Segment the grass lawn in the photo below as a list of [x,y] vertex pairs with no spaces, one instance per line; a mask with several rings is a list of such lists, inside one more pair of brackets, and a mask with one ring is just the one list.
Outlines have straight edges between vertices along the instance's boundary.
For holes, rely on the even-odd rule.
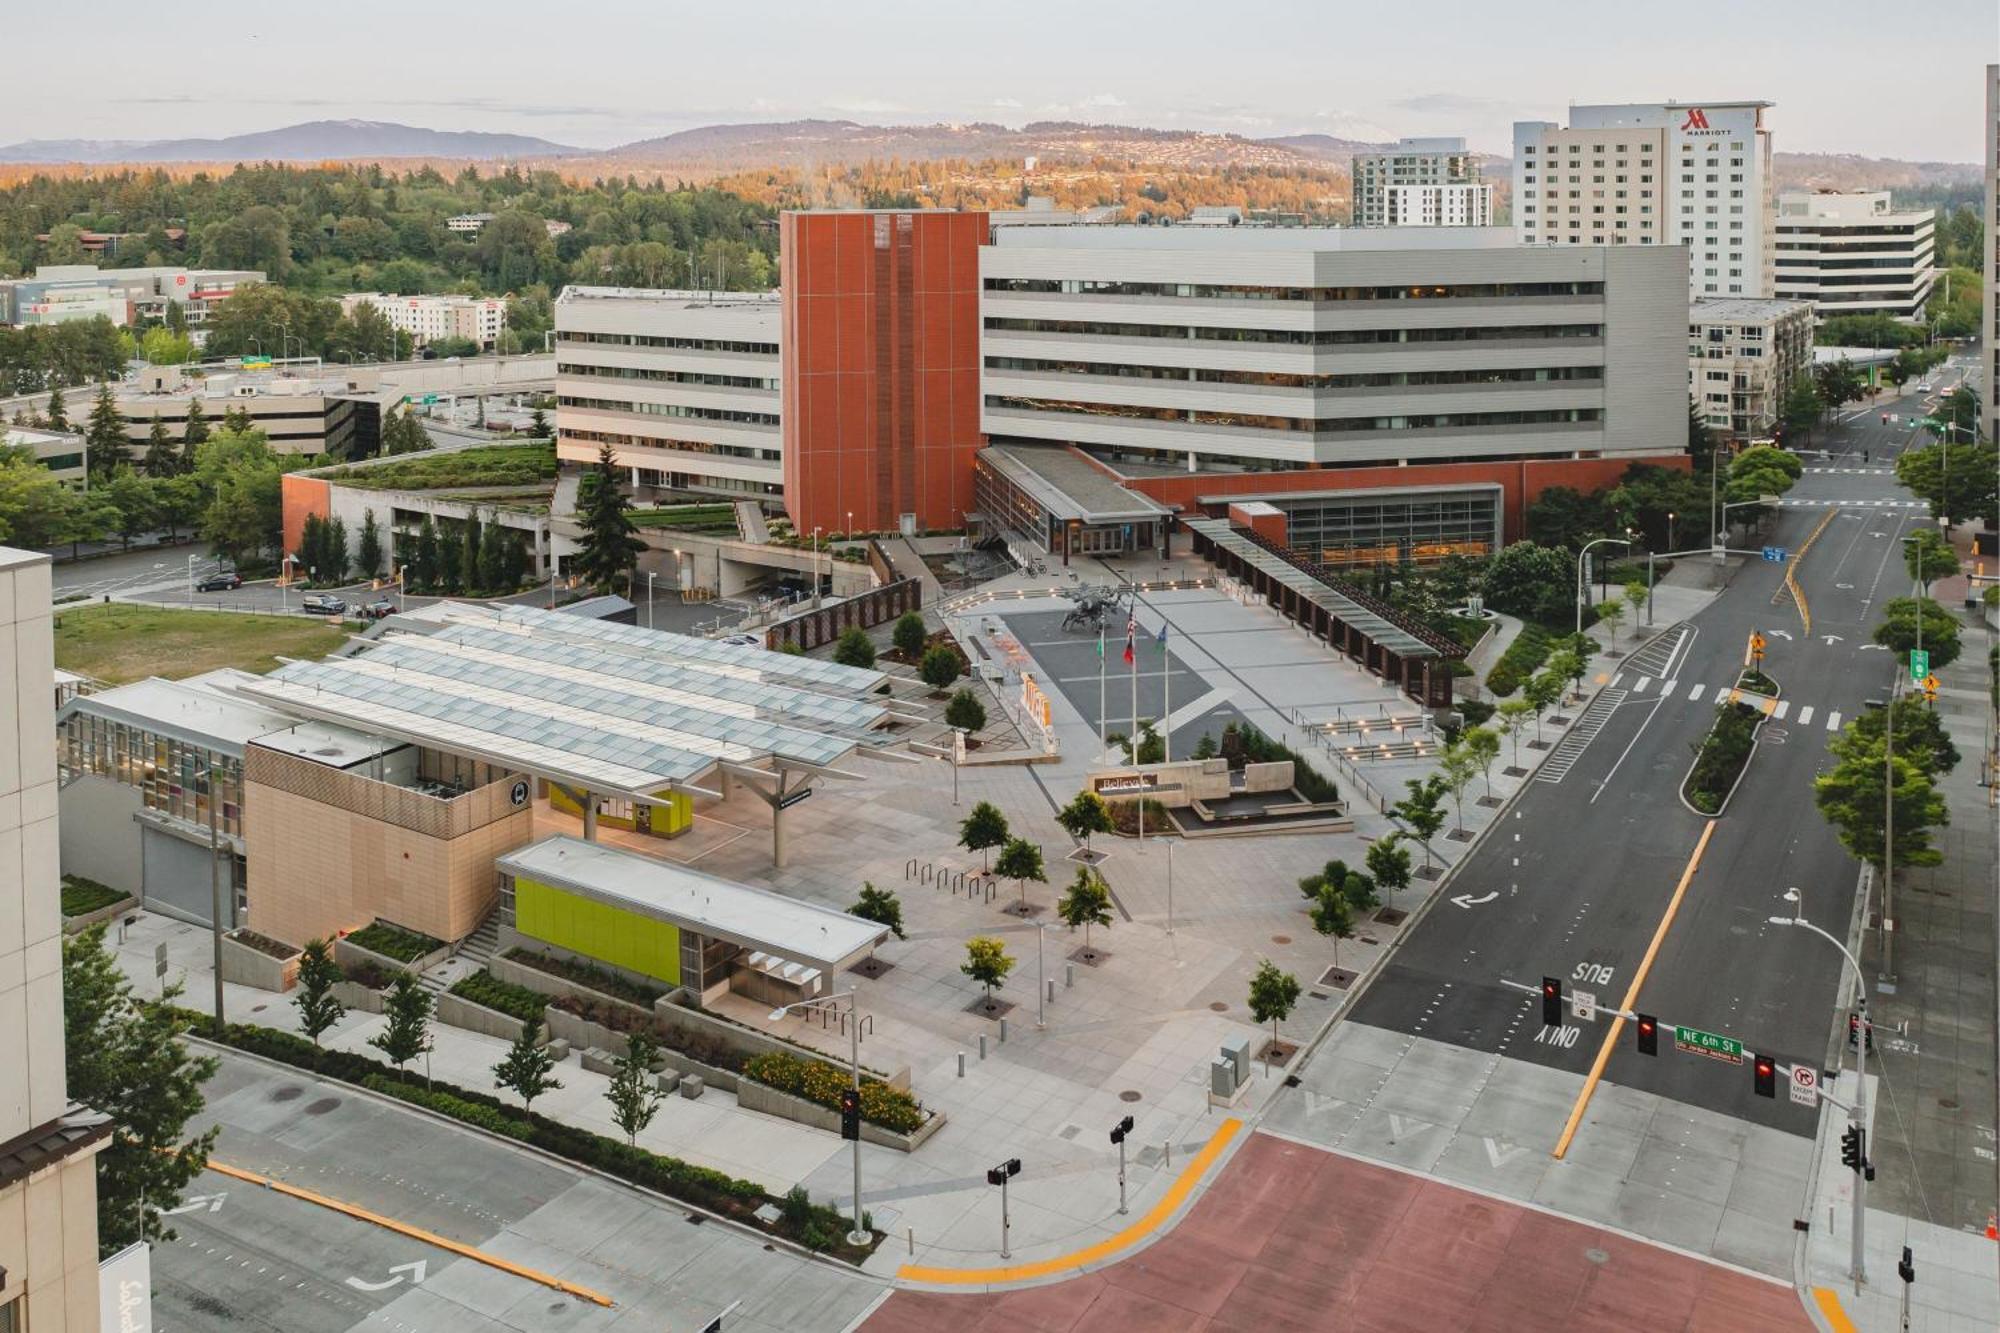
[[275,668],[278,657],[320,658],[338,646],[349,632],[345,626],[292,617],[252,615],[116,603],[73,609],[56,608],[55,665],[116,685],[155,675],[176,679],[230,666],[261,674]]

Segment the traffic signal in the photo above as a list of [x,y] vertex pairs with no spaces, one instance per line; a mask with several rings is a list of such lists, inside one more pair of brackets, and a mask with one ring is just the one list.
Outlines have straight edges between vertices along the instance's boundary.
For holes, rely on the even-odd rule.
[[987,1180],[990,1185],[1004,1185],[1009,1178],[1019,1174],[1022,1165],[1020,1159],[1011,1159],[991,1169],[987,1172]]
[[1897,1269],[1899,1277],[1907,1284],[1913,1283],[1915,1279],[1915,1273],[1912,1249],[1905,1245],[1902,1249],[1901,1258]]
[[844,1140],[855,1141],[860,1139],[860,1094],[858,1089],[849,1087],[841,1090],[838,1103],[841,1120],[841,1136]]
[[1542,1018],[1544,1026],[1556,1026],[1562,1023],[1562,984],[1559,979],[1545,976],[1542,981],[1541,991],[1542,1001]]
[[1110,1132],[1110,1142],[1115,1145],[1123,1143],[1134,1126],[1134,1117],[1127,1115]]
[[1642,1013],[1637,1015],[1636,1024],[1636,1039],[1638,1053],[1648,1056],[1658,1056],[1658,1027],[1656,1017]]
[[1850,1125],[1843,1133],[1841,1139],[1841,1162],[1847,1168],[1858,1173],[1862,1170],[1865,1163],[1865,1131],[1860,1125]]
[[1757,1096],[1767,1098],[1775,1098],[1775,1061],[1771,1056],[1757,1055],[1753,1062],[1754,1089]]
[[[1857,1044],[1857,1032],[1862,1029],[1861,1019],[1858,1014],[1850,1012],[1848,1019],[1848,1044],[1851,1049]],[[1866,1038],[1868,1051],[1874,1051],[1872,1020],[1866,1024]]]

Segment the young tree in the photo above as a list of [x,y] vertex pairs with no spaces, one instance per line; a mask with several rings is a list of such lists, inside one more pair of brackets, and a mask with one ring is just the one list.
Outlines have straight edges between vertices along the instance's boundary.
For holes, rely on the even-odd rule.
[[1608,599],[1598,604],[1598,622],[1606,628],[1608,644],[1615,645],[1617,638],[1617,629],[1625,611],[1625,605],[1621,600]]
[[924,651],[919,668],[919,677],[936,692],[942,693],[960,676],[962,668],[961,659],[953,649],[941,644]]
[[371,507],[364,512],[364,520],[357,540],[356,563],[357,572],[361,577],[372,579],[381,574],[383,557],[380,528],[374,511]]
[[85,433],[90,469],[94,475],[109,476],[118,465],[125,461],[128,440],[125,420],[107,383],[99,387],[88,421]]
[[621,580],[627,579],[645,545],[629,515],[630,507],[611,445],[607,442],[601,446],[597,462],[580,487],[579,522],[583,530],[580,550],[575,557],[577,571],[601,594],[613,592]]
[[1002,812],[990,802],[979,801],[962,822],[959,845],[968,850],[979,850],[982,854],[982,872],[986,871],[986,856],[988,849],[1005,846],[1010,840],[1009,824]]
[[1855,745],[1837,765],[1814,780],[1814,796],[1818,808],[1852,856],[1882,869],[1885,843],[1885,777],[1893,773],[1890,797],[1893,801],[1894,856],[1897,867],[1937,865],[1943,856],[1930,842],[1931,830],[1949,824],[1948,806],[1919,765],[1898,754],[1885,764],[1881,743]]
[[1444,785],[1453,799],[1458,833],[1464,833],[1462,800],[1465,789],[1481,769],[1480,758],[1466,742],[1469,732],[1445,747],[1440,757],[1441,764],[1440,775]]
[[844,631],[837,640],[832,656],[835,663],[866,670],[875,666],[876,651],[866,631],[856,625]]
[[1411,858],[1407,850],[1401,846],[1403,835],[1399,832],[1391,832],[1370,845],[1365,857],[1367,869],[1381,889],[1393,892],[1408,887],[1412,876]]
[[1440,804],[1446,791],[1445,780],[1437,773],[1421,779],[1406,779],[1407,797],[1387,812],[1406,827],[1424,849],[1426,871],[1431,867],[1430,839],[1442,828],[1445,818]]
[[1637,634],[1641,615],[1650,598],[1650,591],[1645,582],[1635,578],[1624,585],[1624,598],[1632,619],[1633,633]]
[[896,622],[891,636],[895,647],[907,659],[917,659],[923,654],[928,635],[922,615],[914,611],[903,614]]
[[1113,832],[1115,828],[1109,808],[1103,798],[1093,791],[1085,790],[1079,792],[1069,803],[1056,812],[1056,822],[1073,838],[1082,841],[1087,851],[1090,846],[1090,839],[1093,834]]
[[298,989],[294,1001],[300,1016],[300,1029],[319,1047],[321,1036],[336,1025],[347,1011],[333,993],[333,987],[343,979],[343,971],[333,957],[326,939],[313,939],[304,946],[298,976]]
[[180,994],[177,986],[168,987],[161,1004],[140,1003],[104,943],[105,927],[101,924],[62,940],[63,1002],[67,1095],[112,1119],[112,1139],[96,1159],[99,1253],[105,1256],[141,1239],[157,1242],[176,1239],[162,1217],[179,1203],[183,1191],[204,1169],[218,1130],[184,1139],[186,1126],[203,1108],[202,1086],[219,1067],[214,1057],[193,1055],[181,1037],[188,1028],[171,1002]]
[[169,436],[163,420],[156,415],[149,430],[147,447],[142,459],[141,467],[146,475],[155,479],[170,477],[181,471],[183,462],[181,453]]
[[1334,938],[1334,966],[1338,967],[1338,941],[1352,936],[1354,932],[1354,910],[1343,888],[1329,883],[1320,886],[1310,913],[1314,928],[1317,933]]
[[977,732],[985,727],[987,720],[986,709],[970,688],[960,688],[953,693],[946,706],[944,718],[947,725],[971,733]]
[[[542,1022],[531,1019],[523,1022],[521,1030],[503,1058],[492,1068],[496,1086],[521,1096],[524,1111],[529,1109],[533,1100],[546,1092],[562,1088],[562,1084],[552,1073],[555,1063],[553,1054],[542,1040]],[[395,1000],[393,990],[389,1001]]]
[[1016,878],[1020,893],[1020,909],[1026,914],[1025,884],[1030,881],[1047,883],[1042,855],[1039,848],[1023,839],[1017,837],[1009,839],[994,861],[993,873],[1003,878]]
[[899,899],[893,891],[878,888],[865,880],[858,901],[847,910],[849,914],[888,928],[900,940],[907,938],[903,926]]
[[1098,873],[1089,866],[1079,866],[1071,885],[1057,904],[1057,914],[1072,930],[1081,925],[1086,933],[1085,952],[1092,953],[1090,932],[1093,926],[1110,927],[1112,923],[1111,902],[1108,887]]
[[191,471],[198,448],[210,438],[211,432],[198,394],[189,399],[186,419],[181,438],[184,455],[184,471]]
[[545,412],[541,407],[537,406],[531,413],[529,433],[534,439],[547,439],[550,433],[548,419]]
[[1538,713],[1532,700],[1527,698],[1513,698],[1502,701],[1497,707],[1496,714],[1501,734],[1506,737],[1510,745],[1510,767],[1519,769],[1518,747],[1519,736],[1531,717]]
[[[1253,1019],[1260,1024],[1268,1020],[1273,1026],[1272,1048],[1279,1043],[1279,1024],[1290,1015],[1300,995],[1300,985],[1296,977],[1279,969],[1274,963],[1267,959],[1261,961],[1249,984],[1248,1002]],[[1269,1058],[1267,1053],[1266,1062],[1268,1072]]]
[[1460,742],[1477,762],[1487,788],[1487,797],[1492,797],[1490,765],[1498,756],[1500,748],[1500,735],[1491,728],[1480,726],[1471,728],[1461,735]]
[[1929,598],[1898,597],[1890,600],[1884,608],[1884,620],[1873,633],[1873,641],[1889,648],[1906,661],[1911,650],[1921,645],[1928,654],[1933,672],[1948,666],[1960,655],[1959,620],[1941,604]]
[[1959,572],[1959,562],[1955,551],[1939,532],[1929,527],[1921,527],[1904,545],[1906,566],[1912,579],[1921,585],[1927,597],[1932,582]]
[[1551,670],[1544,670],[1531,677],[1523,688],[1523,697],[1532,707],[1535,719],[1537,743],[1541,740],[1541,720],[1544,713],[1556,704],[1562,694],[1563,679]]
[[1586,665],[1580,654],[1570,649],[1565,648],[1552,653],[1546,661],[1545,672],[1561,683],[1567,683],[1573,680],[1579,682],[1587,669]]
[[420,986],[412,973],[399,973],[385,997],[384,1008],[387,1025],[383,1031],[369,1039],[369,1044],[381,1051],[397,1069],[430,1049],[429,1024],[433,1003],[431,995]]
[[641,1029],[629,1035],[625,1053],[619,1057],[606,1095],[612,1106],[614,1123],[628,1136],[628,1145],[636,1147],[636,1135],[651,1124],[664,1097],[652,1072],[651,1065],[658,1055],[659,1043],[651,1033]]
[[413,547],[405,566],[405,576],[410,586],[416,589],[429,590],[439,583],[439,544],[437,532],[431,517],[427,512],[419,527]]
[[992,937],[975,937],[967,941],[967,961],[961,965],[960,971],[983,986],[985,991],[985,1002],[991,1006],[993,990],[1004,985],[1004,981],[1015,965],[1015,960],[1006,953],[1003,940]]

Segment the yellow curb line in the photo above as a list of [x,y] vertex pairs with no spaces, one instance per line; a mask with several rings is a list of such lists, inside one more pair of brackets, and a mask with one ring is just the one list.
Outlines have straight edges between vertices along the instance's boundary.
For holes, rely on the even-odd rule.
[[211,1158],[206,1168],[223,1175],[267,1188],[384,1228],[458,1255],[606,1308],[614,1306],[609,1298],[550,1275],[529,1269],[436,1234],[334,1199],[240,1168],[218,1162]]
[[[1713,833],[1717,821],[1711,818],[1707,822],[1647,950],[1639,965],[1620,1008],[1629,1011],[1633,1009],[1642,986],[1670,927]],[[1585,1083],[1580,1091],[1557,1144],[1551,1153],[1554,1158],[1563,1159],[1625,1024],[1623,1016],[1614,1017]]]
[[1232,1117],[1225,1119],[1215,1133],[1152,1208],[1125,1230],[1083,1249],[1047,1260],[1007,1267],[982,1269],[933,1268],[906,1264],[897,1274],[899,1280],[947,1285],[983,1285],[1025,1280],[1078,1270],[1129,1247],[1160,1227],[1177,1209],[1244,1126],[1243,1120]]
[[1812,1292],[1814,1300],[1833,1333],[1856,1333],[1856,1327],[1841,1305],[1838,1294],[1832,1288],[1816,1287]]

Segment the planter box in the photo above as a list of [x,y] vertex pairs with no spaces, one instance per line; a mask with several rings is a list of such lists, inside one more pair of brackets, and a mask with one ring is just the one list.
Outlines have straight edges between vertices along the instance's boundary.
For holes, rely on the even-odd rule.
[[384,1013],[384,994],[356,982],[344,980],[335,984],[332,994],[347,1010],[377,1014]]
[[296,983],[300,960],[299,953],[280,959],[262,950],[239,942],[230,935],[221,936],[221,974],[224,981],[279,993],[290,990]]
[[488,962],[487,969],[496,979],[515,984],[555,999],[575,998],[603,1004],[628,1012],[636,1019],[653,1018],[653,1011],[599,991],[495,954]]
[[489,1008],[448,992],[436,995],[436,1018],[441,1022],[511,1042],[521,1034],[523,1021],[511,1014]]
[[445,960],[451,954],[448,946],[428,953],[409,963],[404,963],[394,958],[351,943],[346,937],[337,937],[334,942],[334,960],[345,969],[363,962],[371,963],[392,975],[401,972],[419,974]]
[[[662,998],[655,1006],[654,1015],[667,1028],[708,1036],[746,1058],[765,1053],[780,1052],[800,1058],[816,1060],[845,1067],[845,1060],[803,1045],[760,1033],[728,1020],[704,1012],[681,1000],[683,991]],[[890,1074],[872,1069],[864,1063],[864,1072],[902,1091],[910,1091],[911,1071],[907,1065]]]
[[115,921],[125,914],[139,909],[138,899],[129,896],[92,912],[78,916],[63,918],[63,934],[75,935],[97,924]]
[[[741,1107],[781,1117],[837,1134],[840,1128],[840,1117],[838,1111],[744,1078],[738,1083],[738,1103]],[[912,1134],[901,1134],[863,1120],[860,1126],[862,1141],[906,1152],[913,1151],[941,1127],[945,1119],[941,1112],[932,1112],[922,1126]]]

